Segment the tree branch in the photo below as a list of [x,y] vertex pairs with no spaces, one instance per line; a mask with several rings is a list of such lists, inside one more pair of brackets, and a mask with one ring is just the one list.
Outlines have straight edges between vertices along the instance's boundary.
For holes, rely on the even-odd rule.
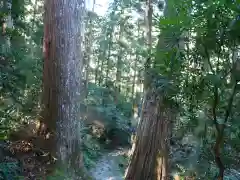
[[229,100],[225,113],[224,123],[222,124],[218,124],[218,131],[215,146],[214,145],[215,159],[216,163],[219,169],[219,174],[218,178],[219,180],[223,180],[224,174],[224,166],[221,160],[220,155],[220,147],[221,143],[223,140],[224,135],[225,125],[228,119],[231,112],[234,96],[235,96],[237,87],[237,81],[236,81],[233,87],[231,95],[229,99]]

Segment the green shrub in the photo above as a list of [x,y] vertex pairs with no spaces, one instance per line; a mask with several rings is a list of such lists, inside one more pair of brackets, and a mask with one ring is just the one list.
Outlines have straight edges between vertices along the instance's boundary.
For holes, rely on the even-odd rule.
[[19,163],[11,162],[2,162],[4,163],[0,163],[0,179],[7,180],[17,180],[19,179],[20,171],[21,170],[19,165],[17,164]]

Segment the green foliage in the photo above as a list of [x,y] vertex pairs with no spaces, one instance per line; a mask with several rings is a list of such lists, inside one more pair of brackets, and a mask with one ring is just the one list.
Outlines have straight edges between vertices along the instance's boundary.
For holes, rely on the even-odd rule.
[[[153,77],[153,81],[159,81],[158,86],[162,87],[165,83],[160,80],[162,76],[169,82],[174,82],[169,84],[174,90],[170,93],[165,94],[174,99],[178,104],[180,108],[179,116],[175,123],[174,136],[179,139],[186,138],[186,134],[193,135],[195,140],[189,140],[185,148],[178,144],[172,149],[173,157],[173,161],[180,167],[179,171],[186,176],[189,172],[197,173],[199,177],[204,174],[204,179],[216,177],[218,169],[215,164],[213,148],[217,135],[213,119],[215,118],[218,124],[226,124],[224,139],[225,145],[223,146],[221,158],[222,158],[225,166],[231,168],[240,168],[235,166],[239,154],[237,149],[238,145],[235,137],[239,138],[238,125],[237,121],[239,114],[237,108],[239,108],[239,90],[237,90],[233,101],[229,119],[225,122],[231,95],[235,83],[234,78],[235,76],[234,71],[235,61],[239,60],[235,55],[238,51],[239,41],[239,37],[235,36],[239,33],[240,28],[236,24],[239,20],[239,4],[235,1],[228,3],[231,1],[186,1],[185,3],[167,0],[167,8],[165,16],[159,18],[159,28],[161,32],[157,46],[153,63],[155,75]],[[190,149],[193,155],[192,158],[180,149]],[[167,92],[169,92],[169,86],[164,86]],[[217,116],[214,117],[213,110],[214,108]],[[191,147],[195,142],[199,145]],[[199,164],[193,164],[199,160]]]
[[0,179],[5,180],[18,180],[19,178],[20,168],[18,164],[14,162],[3,162],[1,163],[0,164]]
[[[97,111],[105,115],[104,121],[105,120],[107,125],[108,124],[109,124],[109,128],[111,128],[115,127],[121,129],[125,129],[128,127],[129,119],[132,113],[132,104],[127,102],[125,97],[124,96],[120,94],[116,94],[116,92],[112,89],[108,88],[99,87],[91,83],[89,85],[89,89],[88,91],[89,93],[87,101],[87,105],[90,107],[94,107]],[[116,104],[115,97],[117,96],[119,100],[118,100]]]
[[52,174],[47,176],[46,179],[49,180],[74,180],[81,179],[92,180],[87,174],[87,173],[79,169],[75,170],[71,169],[68,168],[66,164],[62,165],[59,165]]
[[49,176],[48,175],[47,180],[72,180],[72,178],[68,177],[65,173],[65,172],[58,169],[57,169],[54,174],[55,175]]
[[[215,141],[216,133],[212,112],[215,96],[214,89],[218,89],[216,112],[217,123],[223,125],[227,107],[236,75],[231,72],[234,65],[234,53],[238,53],[240,36],[239,13],[239,1],[217,0],[208,1],[198,0],[179,1],[167,0],[167,10],[165,16],[156,16],[153,23],[161,33],[158,38],[153,32],[153,46],[158,42],[152,58],[152,69],[150,77],[151,85],[167,96],[168,103],[177,102],[179,107],[179,116],[176,121],[172,134],[179,139],[186,138],[186,133],[195,136],[187,144],[174,147],[173,153],[177,157],[172,157],[183,175],[189,171],[204,174],[204,178],[215,177],[217,169],[214,165],[213,151],[212,147]],[[88,74],[88,96],[84,104],[102,115],[107,131],[114,129],[122,139],[128,139],[130,135],[128,129],[133,107],[137,94],[142,92],[144,64],[147,54],[146,38],[144,34],[144,22],[142,17],[133,18],[131,10],[133,9],[141,15],[145,12],[141,1],[113,1],[105,16],[100,16],[94,12],[88,11],[88,18],[92,21],[87,25],[86,38],[93,41],[87,42],[90,48],[85,69]],[[14,24],[14,29],[7,29],[7,36],[1,36],[0,71],[0,139],[6,139],[8,133],[19,124],[32,118],[41,110],[39,106],[40,102],[42,71],[42,46],[43,28],[42,15],[43,9],[41,5],[34,9],[34,5],[30,1],[13,0],[11,13]],[[240,98],[238,89],[233,102],[230,117],[226,124],[224,140],[228,145],[222,149],[224,162],[227,167],[233,168],[239,158],[240,142],[239,118]],[[83,157],[87,168],[91,168],[100,155],[101,148],[98,141],[84,131]],[[56,174],[55,179],[62,179],[65,175],[59,170]],[[0,15],[1,19],[7,17],[7,12],[4,8]],[[178,149],[189,150],[191,155],[182,152]],[[8,165],[1,164],[6,173]],[[7,44],[7,37],[10,37],[10,48]],[[199,160],[199,165],[193,164]]]
[[[126,98],[122,94],[118,94],[114,91],[114,87],[105,88],[97,86],[93,83],[89,83],[89,87],[88,91],[89,93],[87,98],[86,105],[90,108],[94,110],[94,112],[100,117],[97,117],[104,126],[103,134],[101,136],[99,140],[103,138],[107,140],[111,140],[112,138],[117,138],[121,141],[117,142],[123,145],[126,145],[130,143],[129,141],[131,134],[129,131],[130,123],[130,118],[132,115],[132,103],[127,102]],[[91,158],[95,160],[97,155],[94,151],[98,152],[98,150],[94,150],[90,148],[89,151],[86,151],[86,164],[91,164]],[[92,144],[92,141],[89,141],[90,145]],[[118,101],[115,100],[117,95]],[[84,143],[86,147],[89,145]],[[114,139],[111,141],[115,141]]]
[[84,138],[83,145],[83,149],[82,147],[83,152],[83,156],[84,164],[87,169],[89,169],[95,166],[96,161],[98,160],[101,155],[101,150],[102,150],[98,141],[97,140],[97,139],[86,133]]
[[[0,55],[0,94],[0,123],[1,121],[0,130],[1,128],[0,134],[1,138],[6,138],[7,134],[20,123],[27,120],[31,116],[36,115],[36,111],[39,99],[38,100],[41,84],[41,65],[42,67],[41,58],[41,41],[37,44],[31,39],[27,39],[27,36],[31,36],[35,35],[34,29],[38,32],[44,30],[39,30],[39,27],[42,28],[41,23],[41,19],[35,18],[34,24],[25,20],[26,15],[32,15],[32,12],[26,10],[26,6],[31,5],[31,2],[24,2],[17,0],[12,2],[11,16],[14,24],[14,29],[7,29],[7,35],[0,38],[4,40],[0,44],[1,48]],[[42,39],[42,33],[38,33],[37,39]],[[9,40],[10,46],[7,51],[3,48],[7,46]],[[1,18],[5,18],[8,14],[4,14]],[[29,31],[30,27],[33,33]]]

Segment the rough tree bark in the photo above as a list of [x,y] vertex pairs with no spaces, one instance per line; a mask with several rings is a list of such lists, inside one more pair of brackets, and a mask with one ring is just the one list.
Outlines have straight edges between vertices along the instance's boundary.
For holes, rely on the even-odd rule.
[[84,0],[50,0],[45,0],[44,33],[44,43],[43,47],[44,53],[43,91],[43,110],[40,134],[45,136],[43,148],[51,153],[67,164],[82,167],[81,152],[78,151],[78,147],[81,141],[80,134],[79,136],[81,122],[79,120],[80,104],[82,76],[82,66],[83,58],[81,50],[82,48],[83,34],[84,4],[85,4]]
[[143,110],[141,120],[137,132],[135,148],[127,172],[125,179],[128,180],[164,180],[168,179],[169,174],[168,165],[169,143],[169,135],[171,127],[171,122],[173,118],[171,109],[164,106],[163,98],[159,94],[159,93],[152,90],[148,90],[146,94],[145,99],[143,106]]
[[[130,164],[127,171],[125,179],[128,180],[166,180],[170,179],[169,164],[168,155],[169,157],[169,151],[171,131],[171,126],[172,122],[175,118],[176,111],[174,106],[169,106],[163,93],[159,92],[153,83],[155,78],[157,79],[158,77],[153,77],[151,74],[153,70],[151,66],[152,62],[151,57],[152,39],[151,35],[152,23],[152,4],[151,0],[147,0],[147,18],[146,18],[148,33],[147,31],[148,51],[148,57],[145,66],[145,76],[144,83],[145,99],[143,104],[141,118],[139,126],[137,131],[136,142],[133,146],[133,152]],[[166,44],[163,42],[160,48],[161,39],[158,43],[158,50],[166,49]]]

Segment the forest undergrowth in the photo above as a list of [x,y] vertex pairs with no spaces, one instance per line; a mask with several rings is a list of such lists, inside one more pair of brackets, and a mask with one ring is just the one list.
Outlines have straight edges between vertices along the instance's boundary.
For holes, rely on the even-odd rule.
[[[101,166],[109,177],[117,169],[121,169],[118,178],[125,170],[126,180],[151,180],[175,177],[175,180],[190,179],[219,179],[240,180],[240,95],[239,91],[240,87],[240,6],[238,0],[189,0],[183,1],[168,0],[162,1],[118,0],[100,4],[104,1],[92,0],[90,4],[84,4],[85,1],[71,0],[66,3],[62,0],[45,1],[41,0],[0,0],[0,180],[30,179],[66,179],[66,169],[75,170],[87,180],[96,172],[101,172]],[[130,150],[127,157],[119,159],[112,155],[121,148]],[[114,163],[111,168],[105,162],[109,160]],[[107,9],[103,14],[104,5]],[[59,167],[55,167],[57,161]]]

